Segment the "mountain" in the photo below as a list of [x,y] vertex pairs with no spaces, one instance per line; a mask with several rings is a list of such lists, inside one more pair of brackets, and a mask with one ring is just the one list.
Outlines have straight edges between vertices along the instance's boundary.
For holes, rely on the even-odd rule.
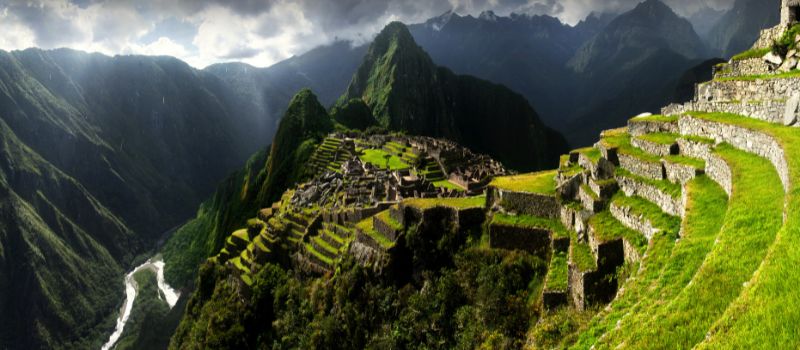
[[109,56],[66,50],[45,51],[32,49],[23,51],[0,52],[0,184],[0,286],[0,314],[0,323],[8,326],[0,330],[0,348],[97,348],[111,332],[123,289],[123,272],[155,246],[165,232],[183,222],[220,181],[266,142],[260,118],[237,109],[241,101],[231,96],[221,81],[211,74],[195,70],[173,57]]
[[728,11],[722,10],[717,10],[706,5],[702,5],[703,7],[698,10],[687,18],[696,32],[704,42],[708,43],[708,37],[712,29],[722,18]]
[[405,131],[412,134],[446,138],[463,144],[479,152],[490,154],[510,167],[523,170],[541,168],[556,161],[559,150],[565,148],[565,142],[559,135],[542,124],[534,110],[523,97],[502,86],[493,84],[473,77],[456,75],[446,68],[436,66],[428,54],[418,45],[405,25],[395,22],[387,26],[374,40],[346,92],[340,99],[340,103],[355,99],[362,99],[371,109],[376,120],[383,126],[391,130]]
[[614,16],[593,13],[575,27],[568,26],[551,16],[533,16],[512,14],[508,17],[503,17],[487,12],[478,17],[464,16],[450,12],[420,24],[410,25],[409,29],[415,40],[431,57],[435,63],[448,68],[459,74],[467,74],[507,86],[525,96],[535,108],[545,123],[558,128],[563,126],[564,104],[553,103],[574,85],[572,76],[564,64],[582,44],[606,25]]
[[204,259],[218,252],[228,234],[238,225],[247,219],[265,203],[273,203],[287,188],[306,177],[304,165],[327,133],[333,130],[333,121],[311,90],[305,89],[297,93],[290,102],[285,115],[281,121],[273,143],[268,150],[258,152],[246,163],[245,167],[227,178],[218,188],[214,195],[201,205],[196,217],[181,227],[167,243],[163,250],[167,263],[166,276],[172,282],[182,286],[191,283],[197,269]]
[[354,47],[350,42],[338,41],[329,45],[321,46],[299,56],[295,56],[266,68],[257,68],[241,63],[228,63],[211,65],[204,70],[221,79],[229,91],[242,102],[241,108],[251,115],[263,116],[262,121],[265,125],[267,138],[263,141],[269,143],[294,93],[304,88],[310,88],[317,93],[322,104],[328,106],[333,104],[345,88],[360,62],[367,48],[363,45]]
[[731,8],[709,32],[709,44],[716,54],[728,58],[739,52],[749,49],[759,36],[761,30],[773,27],[780,22],[780,0],[736,0]]
[[599,131],[621,125],[628,116],[647,111],[653,111],[670,102],[677,83],[676,79],[687,70],[705,60],[706,48],[687,20],[680,17],[659,0],[649,0],[640,4],[632,10],[617,17],[600,32],[582,46],[568,64],[575,73],[578,82],[571,94],[575,108],[569,116],[568,140],[584,146],[592,141]]

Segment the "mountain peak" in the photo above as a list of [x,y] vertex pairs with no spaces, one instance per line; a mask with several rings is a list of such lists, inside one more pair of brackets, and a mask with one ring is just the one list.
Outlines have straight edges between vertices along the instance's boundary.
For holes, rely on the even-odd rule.
[[494,22],[498,20],[498,16],[492,11],[489,10],[481,12],[478,18],[482,20]]
[[670,7],[660,0],[646,0],[646,1],[639,3],[629,14],[640,16],[659,16],[669,15],[678,16]]

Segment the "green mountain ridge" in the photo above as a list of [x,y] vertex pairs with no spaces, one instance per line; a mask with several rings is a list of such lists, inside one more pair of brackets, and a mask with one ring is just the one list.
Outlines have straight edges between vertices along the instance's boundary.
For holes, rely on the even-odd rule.
[[387,26],[375,39],[346,92],[339,100],[340,104],[353,99],[362,99],[372,110],[374,116],[382,126],[411,134],[446,138],[463,144],[479,152],[491,155],[510,167],[521,170],[540,169],[556,160],[559,152],[567,145],[560,135],[543,125],[534,111],[523,97],[501,86],[468,76],[458,76],[445,68],[436,66],[431,59],[415,42],[405,25],[395,22]]

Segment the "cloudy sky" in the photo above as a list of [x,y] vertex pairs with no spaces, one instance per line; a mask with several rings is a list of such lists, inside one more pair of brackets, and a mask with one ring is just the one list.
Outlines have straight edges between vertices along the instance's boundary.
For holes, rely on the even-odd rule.
[[[301,54],[314,47],[341,38],[360,43],[366,42],[388,22],[398,20],[408,23],[417,23],[451,10],[461,14],[477,14],[485,10],[493,10],[501,16],[511,13],[548,14],[559,18],[566,23],[574,24],[593,11],[620,12],[631,8],[642,0],[0,0],[0,50],[13,50],[35,47],[47,49],[65,47],[111,55],[124,54],[166,55],[177,57],[200,69],[216,62],[241,61],[263,68],[291,56]],[[718,9],[729,8],[734,0],[663,0],[680,14],[689,15],[706,5]]]

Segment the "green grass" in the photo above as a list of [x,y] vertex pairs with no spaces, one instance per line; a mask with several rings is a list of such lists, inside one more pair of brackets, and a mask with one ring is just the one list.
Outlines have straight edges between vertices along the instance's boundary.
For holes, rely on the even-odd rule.
[[452,198],[429,198],[423,199],[421,198],[404,200],[403,204],[424,210],[436,207],[444,207],[456,209],[484,208],[486,204],[486,196],[476,196],[474,197]]
[[589,226],[593,228],[596,239],[601,242],[606,242],[618,239],[624,239],[636,248],[641,256],[647,248],[648,242],[646,238],[642,234],[623,225],[607,211],[605,211],[593,216],[589,221]]
[[[782,126],[739,116],[720,114],[695,114],[699,118],[734,124],[761,131],[773,136],[784,148],[792,182],[787,200],[787,213],[786,222],[779,232],[766,257],[740,296],[715,323],[708,336],[697,348],[800,348],[800,339],[797,332],[797,326],[800,322],[800,295],[796,291],[796,286],[800,285],[800,272],[797,268],[800,264],[800,233],[800,190],[797,183],[800,178],[800,134],[796,128]],[[760,226],[754,226],[750,232],[760,232]]]
[[634,326],[629,333],[624,334],[618,339],[610,337],[605,345],[612,347],[622,343],[631,348],[689,348],[701,342],[712,325],[742,292],[744,282],[750,280],[761,262],[781,225],[783,196],[781,182],[771,165],[764,159],[738,151],[724,145],[718,149],[719,154],[728,161],[732,169],[734,180],[734,190],[722,229],[713,247],[689,284],[678,295],[651,314],[647,320]]
[[499,189],[518,192],[533,193],[549,195],[555,194],[556,184],[555,178],[558,171],[554,170],[527,174],[499,177],[495,178],[489,185]]
[[584,155],[586,158],[590,160],[593,164],[597,164],[602,157],[601,151],[598,149],[594,147],[588,147],[584,148],[578,149],[574,151],[573,152]]
[[594,271],[597,267],[596,261],[590,246],[584,242],[580,242],[574,235],[571,237],[570,254],[570,260],[581,272]]
[[580,186],[583,191],[583,192],[587,193],[590,197],[596,201],[597,201],[600,199],[598,195],[591,189],[589,185],[585,184],[583,184]]
[[741,76],[727,77],[723,77],[715,79],[715,81],[751,81],[760,80],[783,79],[800,77],[800,70],[792,70],[792,71],[774,74],[761,74]]
[[704,160],[701,159],[678,155],[673,155],[662,158],[667,162],[675,164],[680,164],[690,166],[696,169],[702,170],[705,169],[706,164]]
[[568,256],[567,252],[555,252],[551,259],[545,285],[547,290],[562,291],[566,291],[568,287]]
[[679,138],[692,142],[699,143],[703,143],[711,145],[715,145],[716,141],[710,138],[692,135],[683,135]]
[[515,216],[499,213],[494,215],[492,222],[493,223],[509,226],[531,228],[536,228],[548,230],[552,232],[554,238],[566,238],[570,237],[570,233],[563,225],[560,220],[543,218],[525,215],[517,215]]
[[754,58],[761,58],[773,50],[770,48],[762,48],[760,49],[751,49],[738,54],[734,56],[730,59],[736,61]]
[[309,252],[317,258],[321,260],[329,265],[333,265],[334,263],[333,259],[330,258],[323,254],[319,252],[310,244],[306,243],[305,246],[306,251]]
[[687,183],[687,194],[688,198],[686,218],[682,225],[684,234],[668,256],[657,278],[649,278],[645,281],[629,283],[623,295],[612,303],[615,312],[604,315],[614,322],[606,328],[616,327],[616,320],[620,319],[620,315],[626,315],[624,321],[619,323],[619,327],[606,336],[611,344],[618,338],[630,333],[643,324],[658,310],[664,307],[689,284],[703,263],[723,225],[727,208],[727,195],[721,187],[708,177],[702,176]]
[[393,230],[400,231],[404,229],[403,225],[391,217],[390,212],[387,210],[376,215],[375,217],[379,220],[385,223],[390,226]]
[[447,180],[442,180],[438,181],[434,181],[433,184],[435,187],[448,189],[458,191],[463,191],[465,190],[461,187]]
[[375,230],[372,216],[356,224],[356,228],[361,230],[365,234],[371,237],[386,250],[394,246],[394,242],[393,242]]
[[680,229],[681,219],[665,213],[655,204],[643,198],[636,196],[626,196],[622,193],[619,193],[612,198],[612,204],[622,207],[630,208],[632,214],[644,217],[656,228],[666,233],[672,237],[676,238]]
[[673,197],[673,198],[677,198],[681,196],[681,185],[672,183],[668,181],[664,180],[655,180],[636,175],[626,170],[621,168],[616,168],[616,175],[619,177],[624,177],[635,180],[635,181],[653,186],[665,193]]
[[636,122],[654,122],[673,123],[678,121],[678,116],[650,115],[652,116],[648,116],[632,118],[631,121]]
[[359,157],[362,161],[370,163],[377,167],[387,169],[387,163],[386,156],[389,156],[388,169],[393,170],[407,169],[410,166],[399,157],[391,154],[383,150],[379,149],[368,149]]
[[671,133],[649,133],[651,134],[646,134],[635,137],[644,141],[645,141],[662,145],[670,145],[675,144],[680,135]]

